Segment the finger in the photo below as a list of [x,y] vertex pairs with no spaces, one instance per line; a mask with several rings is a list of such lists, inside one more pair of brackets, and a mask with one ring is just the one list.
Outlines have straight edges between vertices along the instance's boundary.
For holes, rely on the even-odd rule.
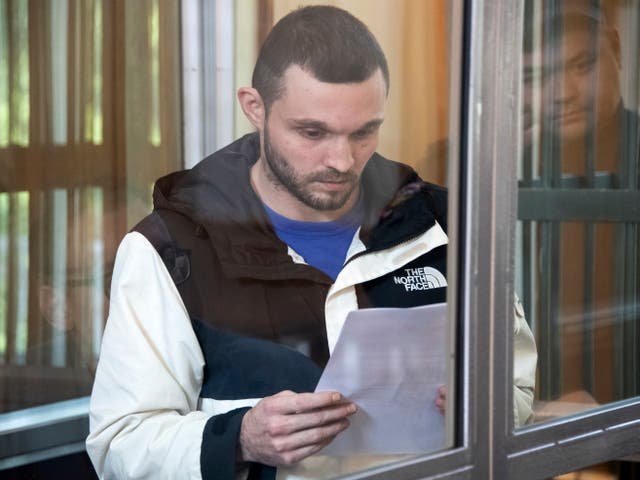
[[281,461],[278,463],[287,465],[299,462],[312,455],[318,452],[328,445],[335,437],[330,437],[320,443],[312,445],[305,446],[282,455]]
[[272,396],[275,397],[284,397],[289,396],[296,395],[296,393],[290,390],[284,390]]
[[314,393],[305,393],[290,395],[275,396],[274,400],[277,398],[274,408],[282,414],[290,414],[310,411],[326,407],[344,402],[344,398],[339,392],[318,392]]
[[287,415],[283,420],[285,428],[287,432],[292,432],[310,429],[319,427],[339,421],[353,414],[357,411],[356,405],[350,402],[344,402],[342,403],[314,410],[314,411]]
[[289,435],[274,439],[274,448],[283,455],[290,452],[299,451],[306,447],[310,447],[307,451],[312,450],[317,451],[333,439],[335,436],[349,427],[350,423],[347,419],[342,419],[333,423],[324,425],[320,427],[313,428],[296,432]]

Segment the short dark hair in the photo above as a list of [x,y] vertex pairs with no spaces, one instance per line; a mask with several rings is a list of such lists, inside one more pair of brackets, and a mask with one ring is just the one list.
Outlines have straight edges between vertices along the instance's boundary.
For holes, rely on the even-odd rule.
[[[543,38],[543,43],[558,41],[568,28],[592,28],[594,33],[599,29],[607,29],[607,24],[600,0],[526,0],[525,5],[525,18],[523,51],[530,54],[534,49],[534,33],[538,28]],[[536,18],[536,6],[539,10],[540,16]]]
[[388,93],[389,83],[389,72],[386,58],[376,39],[363,22],[345,10],[330,6],[307,6],[295,10],[284,17],[273,27],[262,46],[253,72],[252,85],[260,94],[267,110],[283,93],[283,76],[289,66],[297,65],[320,81],[330,83],[353,83],[365,81],[379,68],[382,72]]

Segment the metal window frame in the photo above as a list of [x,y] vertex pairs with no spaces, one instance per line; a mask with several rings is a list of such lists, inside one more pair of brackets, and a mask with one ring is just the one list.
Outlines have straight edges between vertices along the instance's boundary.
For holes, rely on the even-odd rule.
[[235,103],[234,80],[234,45],[235,41],[234,22],[235,5],[233,0],[181,0],[180,5],[182,30],[181,35],[182,70],[183,128],[183,160],[185,168],[191,168],[206,156],[231,142],[233,138]]
[[[640,397],[603,406],[590,411],[513,431],[512,406],[512,298],[514,286],[514,262],[517,195],[517,159],[520,155],[520,75],[522,59],[521,43],[523,19],[522,2],[488,0],[473,2],[476,10],[472,13],[468,137],[469,147],[467,180],[470,226],[466,233],[466,244],[469,248],[469,261],[464,275],[470,297],[469,306],[477,323],[487,321],[484,328],[471,328],[469,332],[478,354],[476,371],[471,374],[476,384],[487,380],[487,391],[477,391],[478,413],[485,413],[489,421],[475,425],[474,432],[479,442],[473,446],[476,470],[482,478],[545,478],[594,464],[640,452]],[[487,379],[478,370],[489,372]]]
[[0,414],[0,471],[25,465],[44,460],[80,452],[85,450],[85,439],[89,432],[89,421],[88,417],[89,403],[89,397],[82,397],[76,399],[53,403],[11,412]]
[[[452,133],[461,131],[460,138],[450,138],[451,160],[449,171],[450,202],[449,225],[450,237],[457,240],[449,248],[449,286],[452,321],[458,321],[461,340],[458,346],[458,447],[452,449],[346,476],[351,479],[481,478],[543,478],[599,462],[626,456],[640,451],[640,398],[619,402],[577,415],[513,431],[512,404],[512,315],[517,187],[516,159],[520,153],[519,94],[520,83],[522,3],[504,0],[460,0],[453,3],[451,79],[452,83],[451,113]],[[87,425],[85,398],[71,401],[76,403],[68,415],[61,415],[60,404],[44,406],[52,416],[47,420],[34,420],[33,409],[0,415],[0,469],[33,461],[40,455],[66,448],[84,448]],[[4,456],[9,441],[30,442],[41,437],[41,443],[29,446],[27,457]],[[22,420],[9,428],[6,414]]]

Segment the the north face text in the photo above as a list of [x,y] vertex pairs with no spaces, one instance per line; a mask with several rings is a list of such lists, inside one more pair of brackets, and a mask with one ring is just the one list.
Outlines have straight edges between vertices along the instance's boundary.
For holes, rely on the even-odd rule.
[[428,290],[436,288],[446,287],[447,283],[443,274],[434,268],[430,267],[421,267],[417,268],[410,268],[404,269],[405,275],[403,276],[394,276],[393,278],[394,284],[401,285],[405,288],[405,291],[415,291]]

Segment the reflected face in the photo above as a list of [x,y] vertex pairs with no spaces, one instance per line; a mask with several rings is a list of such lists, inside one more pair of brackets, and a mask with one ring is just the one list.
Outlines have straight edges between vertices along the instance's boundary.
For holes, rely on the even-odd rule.
[[64,285],[54,286],[52,281],[44,282],[39,287],[39,300],[40,312],[53,328],[58,331],[68,331],[74,329],[81,329],[83,323],[91,322],[95,315],[105,319],[109,305],[109,299],[105,292],[105,287],[110,280],[111,268],[100,278],[94,278],[91,271],[82,276],[68,272]]
[[334,84],[322,82],[297,66],[292,66],[286,72],[284,78],[284,93],[271,106],[262,131],[262,152],[259,164],[261,174],[265,176],[281,213],[293,218],[313,220],[307,215],[316,212],[346,212],[357,200],[361,173],[377,147],[379,128],[383,120],[386,88],[382,74],[378,71],[364,82],[349,84]]
[[620,53],[617,32],[613,30],[596,30],[594,23],[587,20],[574,19],[565,23],[564,32],[559,40],[550,48],[525,54],[524,61],[524,120],[525,136],[529,136],[536,123],[535,117],[539,117],[542,128],[570,141],[584,138],[589,131],[601,128],[614,120],[620,100],[619,73],[620,69]]

